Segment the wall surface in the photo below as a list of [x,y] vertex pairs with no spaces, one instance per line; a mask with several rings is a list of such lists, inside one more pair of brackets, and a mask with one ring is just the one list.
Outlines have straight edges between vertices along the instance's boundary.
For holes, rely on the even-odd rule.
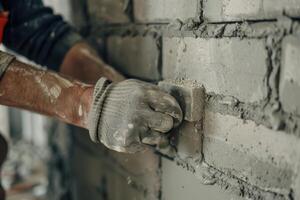
[[103,199],[116,200],[131,199],[171,200],[184,199],[188,200],[201,199],[300,199],[300,19],[300,0],[88,0],[82,1],[83,17],[80,26],[92,42],[103,54],[107,62],[128,76],[154,82],[166,79],[179,80],[189,80],[206,87],[205,110],[202,120],[195,122],[185,122],[178,130],[174,131],[172,138],[177,148],[177,153],[163,152],[155,153],[151,150],[135,155],[128,155],[112,152],[98,145],[91,145],[87,135],[74,133],[73,158],[72,170],[74,182],[73,193],[77,199]]

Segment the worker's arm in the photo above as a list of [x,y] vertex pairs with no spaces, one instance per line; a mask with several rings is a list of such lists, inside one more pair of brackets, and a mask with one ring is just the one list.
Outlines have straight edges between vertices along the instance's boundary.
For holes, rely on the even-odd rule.
[[123,77],[104,63],[88,45],[83,41],[81,37],[58,16],[53,15],[52,10],[43,6],[40,0],[8,0],[9,22],[5,30],[4,41],[5,45],[17,52],[40,64],[83,81],[92,83],[102,76],[95,86],[83,84],[51,72],[40,70],[14,60],[6,70],[0,82],[0,104],[22,108],[55,117],[69,123],[89,129],[91,138],[95,142],[101,142],[111,149],[123,152],[135,152],[143,149],[143,143],[154,145],[159,144],[163,136],[182,121],[182,112],[176,100],[169,95],[163,92],[155,85],[135,80],[129,80],[113,83],[106,79],[121,81]]
[[5,28],[3,43],[9,48],[43,66],[45,66],[54,71],[59,71],[74,78],[90,83],[97,81],[99,77],[106,77],[111,80],[118,81],[124,79],[122,75],[121,75],[112,68],[103,62],[101,58],[97,54],[73,28],[63,20],[61,16],[53,14],[52,9],[44,6],[41,0],[9,0],[4,6],[9,13],[8,18],[8,22]]
[[82,127],[86,128],[87,122],[87,114],[89,110],[92,99],[93,87],[92,85],[87,85],[70,78],[64,77],[58,74],[31,66],[18,61],[14,60],[9,65],[0,81],[0,104],[15,107],[21,108],[39,113],[60,119],[62,121]]
[[89,129],[91,139],[95,142],[102,143],[111,149],[122,152],[134,153],[143,149],[145,144],[155,145],[163,143],[167,145],[164,133],[168,132],[182,121],[182,111],[176,100],[171,96],[163,92],[155,85],[136,80],[127,80],[116,83],[113,83],[106,78],[102,78],[98,80],[96,85],[88,85],[60,75],[56,73],[36,68],[18,61],[11,56],[4,53],[0,52],[0,104],[10,106],[16,107],[58,118],[62,121],[85,128]]
[[90,47],[87,43],[83,42],[79,42],[74,45],[66,54],[60,68],[60,73],[70,76],[74,78],[82,81],[86,83],[94,83],[101,77],[105,77],[111,81],[118,82],[126,79],[119,73],[110,66],[103,61],[97,54],[95,50]]

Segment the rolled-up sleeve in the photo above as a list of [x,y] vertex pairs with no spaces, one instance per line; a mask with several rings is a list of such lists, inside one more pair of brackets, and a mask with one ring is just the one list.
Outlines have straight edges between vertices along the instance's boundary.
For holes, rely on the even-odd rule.
[[15,58],[15,57],[11,55],[4,52],[0,51],[0,79],[1,79],[6,70],[11,63]]
[[52,9],[44,6],[41,0],[9,0],[7,4],[7,8],[9,12],[8,24],[6,25],[4,35],[3,42],[5,46],[14,51],[41,65],[46,66],[51,69],[57,71],[69,49],[76,43],[82,40],[81,36],[68,24],[63,20],[61,16],[53,14]]

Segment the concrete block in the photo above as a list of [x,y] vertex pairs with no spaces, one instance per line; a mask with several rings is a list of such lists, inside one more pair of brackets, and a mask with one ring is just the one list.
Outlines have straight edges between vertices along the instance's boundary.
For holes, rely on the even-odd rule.
[[171,38],[165,37],[163,40],[163,68],[162,70],[164,79],[188,79],[195,80],[203,85],[207,93],[211,92],[224,95],[233,96],[244,102],[257,102],[264,99],[267,93],[267,89],[264,82],[267,72],[267,53],[264,40],[256,39],[242,39],[234,38],[210,39],[186,37],[187,38]]
[[184,119],[190,122],[200,121],[203,117],[204,112],[205,96],[205,92],[203,87],[195,82],[186,80],[167,80],[159,82],[159,87],[176,98],[182,109],[184,115]]
[[135,189],[141,192],[147,191],[143,199],[157,199],[159,194],[160,186],[160,175],[159,173],[160,159],[158,155],[154,154],[153,150],[149,148],[149,149],[143,152],[138,153],[134,154],[128,154],[120,153],[113,151],[109,151],[110,156],[115,162],[117,167],[125,171],[125,176],[127,180],[127,184],[131,185],[132,187],[139,186]]
[[[119,194],[119,191],[123,191],[124,199],[134,199],[138,195],[144,197],[135,199],[156,199],[158,195],[160,187],[159,166],[159,157],[154,153],[152,149],[149,149],[143,152],[132,154],[119,153],[108,149],[104,146],[100,144],[96,144],[92,142],[84,129],[73,129],[74,141],[74,148],[73,152],[74,157],[71,164],[73,172],[72,176],[80,186],[75,191],[82,197],[92,190],[90,189],[102,187],[100,181],[104,178],[106,181],[106,190],[116,194],[110,194],[113,200],[122,199],[122,195]],[[95,191],[95,193],[92,199],[97,199],[102,198],[100,194]],[[84,170],[89,171],[86,173],[79,173]],[[89,188],[85,192],[84,188]]]
[[182,160],[184,160],[188,162],[192,162],[196,161],[200,162],[201,159],[202,161],[202,156],[201,152],[202,148],[202,129],[198,127],[202,125],[200,122],[194,123],[183,122],[179,129],[177,130],[176,134],[176,138],[175,142],[177,151],[177,156]]
[[300,115],[300,66],[299,68],[300,60],[300,37],[292,36],[288,36],[283,39],[282,45],[282,63],[280,77],[280,100],[285,111],[299,115]]
[[128,1],[126,0],[87,0],[88,14],[89,12],[91,22],[94,24],[103,23],[125,23],[130,21],[129,17],[128,16],[125,11],[128,5]]
[[101,192],[99,192],[97,188],[102,185],[101,181],[107,171],[106,166],[100,160],[96,159],[93,155],[86,152],[78,146],[73,149],[74,156],[76,155],[71,161],[72,178],[73,190],[72,192],[75,199],[88,199],[95,200],[102,196]]
[[198,11],[199,9],[198,4],[198,0],[158,0],[160,1],[154,0],[134,0],[134,12],[135,20],[139,22],[167,22],[172,21],[176,19],[179,19],[183,21],[189,18],[194,18],[200,15]]
[[252,185],[260,188],[265,191],[277,192],[281,194],[288,195],[291,189],[295,190],[294,185],[294,176],[299,173],[297,169],[299,165],[300,151],[300,139],[295,136],[287,134],[283,132],[277,132],[258,125],[251,121],[244,121],[231,116],[226,116],[219,114],[210,112],[206,112],[204,127],[203,153],[205,162],[226,174],[232,175]]
[[133,154],[129,154],[121,153],[113,151],[109,151],[109,153],[114,160],[125,170],[129,173],[127,174],[132,174],[134,177],[136,174],[143,175],[148,175],[152,174],[152,177],[156,175],[159,165],[159,157],[155,154],[154,154],[153,150],[149,148],[143,152],[141,152]]
[[210,22],[236,21],[249,20],[274,19],[278,18],[280,16],[284,13],[290,16],[296,17],[300,15],[300,0],[207,0],[203,1],[204,13],[204,17]]
[[140,37],[142,36],[134,37],[120,37],[114,36],[109,38],[108,39],[107,44],[108,60],[110,64],[120,71],[126,75],[130,77],[134,77],[149,80],[159,80],[160,78],[159,68],[160,50],[159,51],[157,40],[151,37]]
[[72,160],[72,174],[73,196],[76,199],[87,199],[91,200],[108,199],[114,200],[133,199],[145,199],[150,200],[155,199],[149,197],[145,195],[145,191],[138,184],[139,188],[134,185],[134,180],[129,173],[128,175],[107,157],[98,158],[92,154],[90,154],[82,149],[79,145],[73,149],[73,154],[77,156]]
[[191,173],[172,162],[166,159],[162,159],[162,200],[180,200],[185,199],[192,200],[196,199],[225,200],[229,200],[233,199],[238,200],[243,199],[223,190],[218,187],[214,186],[203,185],[200,180],[199,180]]
[[265,15],[269,18],[277,18],[278,16],[287,15],[291,17],[299,17],[300,15],[300,0],[264,0],[263,3],[263,7],[265,11]]

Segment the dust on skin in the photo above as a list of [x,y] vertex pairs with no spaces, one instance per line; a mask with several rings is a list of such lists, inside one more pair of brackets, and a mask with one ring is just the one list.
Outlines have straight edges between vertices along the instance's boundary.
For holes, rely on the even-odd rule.
[[36,82],[41,88],[43,91],[45,96],[49,97],[50,101],[52,104],[56,103],[56,102],[59,97],[61,93],[61,87],[57,85],[55,85],[49,88],[49,86],[44,82],[43,82],[41,77],[39,76],[38,76],[34,77],[34,78]]
[[[43,73],[36,73],[34,77],[34,78],[39,86],[41,87],[44,92],[45,96],[49,97],[52,104],[56,103],[56,102],[60,95],[63,89],[65,89],[73,87],[76,85],[78,85],[82,88],[90,86],[89,85],[81,83],[77,82],[79,81],[74,81],[72,82],[69,80],[62,77],[55,73],[51,73],[53,80],[50,80],[52,84],[52,86],[49,86],[49,80],[48,80],[45,82],[44,83],[43,76],[45,75],[46,71]],[[82,116],[83,114],[81,111],[81,115],[79,111],[79,115]],[[82,108],[81,106],[81,110],[82,112]]]
[[78,109],[78,113],[79,117],[82,117],[83,115],[83,109],[81,104],[80,104]]
[[46,73],[46,70],[41,68],[40,70],[40,67],[38,72],[33,70],[33,69],[16,68],[9,68],[10,71],[15,72],[22,74],[23,77],[30,76],[34,76],[40,74],[40,75]]
[[67,88],[71,88],[69,87],[75,86],[73,85],[75,84],[70,81],[66,79],[63,79],[62,77],[55,73],[52,73],[52,75],[56,78],[57,82],[58,83],[64,87]]
[[61,93],[61,88],[57,85],[56,85],[51,88],[50,89],[50,93],[53,97],[57,99],[60,95]]
[[[57,99],[60,95],[61,91],[61,87],[58,85],[54,84],[52,85],[54,86],[50,87],[43,81],[43,77],[46,73],[46,70],[42,69],[41,69],[38,71],[32,70],[34,69],[15,68],[10,68],[11,71],[16,72],[20,74],[24,77],[29,77],[27,78],[33,77],[37,84],[38,85],[40,86],[43,91],[45,96],[49,97],[51,103],[55,103]],[[58,77],[57,78],[58,80]]]

